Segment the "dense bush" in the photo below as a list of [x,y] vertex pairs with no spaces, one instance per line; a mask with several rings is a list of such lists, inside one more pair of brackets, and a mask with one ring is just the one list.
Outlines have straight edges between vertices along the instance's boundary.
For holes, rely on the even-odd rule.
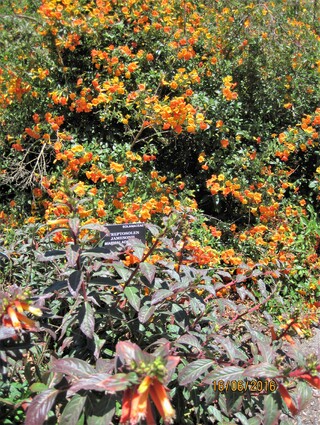
[[[222,2],[128,1],[23,0],[16,5],[5,0],[0,6],[0,153],[2,160],[0,176],[1,366],[4,379],[0,387],[1,419],[7,424],[62,424],[137,423],[170,423],[176,416],[176,424],[212,423],[277,424],[281,411],[294,416],[312,395],[308,384],[319,388],[319,366],[314,355],[304,358],[292,347],[284,354],[284,344],[294,343],[292,336],[309,336],[311,324],[318,322],[320,253],[320,164],[319,133],[320,119],[319,24],[316,1]],[[144,222],[147,230],[146,245],[137,240],[111,253],[103,244],[101,232],[107,234],[106,224]]]

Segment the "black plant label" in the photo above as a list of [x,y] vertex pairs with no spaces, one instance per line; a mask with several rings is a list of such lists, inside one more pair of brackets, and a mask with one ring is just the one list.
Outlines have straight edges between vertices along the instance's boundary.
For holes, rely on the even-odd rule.
[[112,249],[117,247],[120,245],[126,245],[130,239],[135,238],[145,244],[145,240],[146,230],[144,223],[130,223],[126,224],[115,224],[105,225],[111,234],[107,235],[102,233],[101,236],[103,240],[103,246]]

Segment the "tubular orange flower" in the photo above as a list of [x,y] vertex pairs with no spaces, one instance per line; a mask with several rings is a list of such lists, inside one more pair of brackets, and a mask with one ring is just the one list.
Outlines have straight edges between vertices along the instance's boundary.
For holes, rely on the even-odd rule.
[[123,394],[122,403],[122,412],[120,420],[120,424],[125,424],[129,422],[130,420],[131,405],[132,397],[132,392],[131,388],[127,388],[124,392]]
[[149,395],[159,413],[165,422],[171,422],[175,416],[175,412],[168,397],[167,392],[163,384],[155,377],[146,376],[142,381],[139,386],[134,386],[133,389],[128,389],[124,391],[122,403],[122,413],[120,421],[120,424],[136,425],[141,420],[145,420],[147,425],[155,425],[155,422],[151,407]]
[[153,378],[153,384],[150,388],[150,394],[153,401],[158,411],[164,420],[171,422],[175,416],[175,412],[168,397],[167,392],[163,384],[160,383],[157,378]]
[[23,329],[32,330],[36,328],[36,324],[35,321],[25,316],[23,312],[28,312],[41,317],[42,313],[41,310],[29,303],[26,299],[27,294],[22,292],[18,287],[9,287],[5,292],[1,291],[0,294],[0,319],[3,326],[14,328],[15,330],[19,330]]
[[148,389],[146,389],[142,392],[140,393],[138,389],[136,387],[132,397],[130,415],[130,425],[134,425],[146,417],[147,405],[148,397],[149,393]]

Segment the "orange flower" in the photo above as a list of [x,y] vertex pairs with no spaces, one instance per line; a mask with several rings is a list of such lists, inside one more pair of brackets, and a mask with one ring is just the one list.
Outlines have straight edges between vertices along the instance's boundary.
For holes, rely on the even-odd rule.
[[0,303],[1,322],[3,326],[14,328],[16,330],[20,330],[24,329],[28,330],[32,330],[36,329],[36,325],[35,321],[25,316],[23,312],[28,312],[32,314],[37,316],[41,316],[42,314],[41,310],[29,303],[26,299],[26,295],[21,292],[19,288],[15,287],[9,287],[5,292],[0,292],[0,297],[1,305]]
[[156,423],[154,419],[151,407],[150,400],[152,400],[159,413],[166,423],[171,423],[175,416],[175,412],[168,397],[166,389],[162,383],[155,377],[146,376],[139,385],[124,391],[122,403],[122,414],[120,420],[120,424],[136,425],[138,422],[144,419],[147,425],[155,425]]
[[229,143],[228,139],[222,139],[220,142],[222,148],[228,148],[226,147],[230,144]]
[[120,172],[124,170],[124,166],[123,164],[119,164],[115,162],[111,162],[110,164],[110,168],[115,171],[118,172]]

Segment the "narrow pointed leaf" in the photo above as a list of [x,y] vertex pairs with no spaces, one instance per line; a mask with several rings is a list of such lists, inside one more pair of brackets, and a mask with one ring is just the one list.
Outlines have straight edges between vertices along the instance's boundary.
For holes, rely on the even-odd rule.
[[145,305],[141,307],[141,308],[139,311],[138,316],[140,323],[146,323],[152,316],[156,308],[155,306]]
[[269,378],[276,377],[280,373],[278,369],[276,367],[269,363],[265,362],[259,364],[250,366],[246,368],[243,374],[244,376],[249,377]]
[[109,277],[99,276],[95,276],[90,279],[90,283],[95,284],[99,284],[109,286],[119,286],[119,282],[113,278]]
[[166,299],[167,298],[173,295],[174,293],[173,291],[166,289],[160,289],[152,296],[151,305],[154,305],[160,303]]
[[217,381],[219,380],[226,381],[237,380],[241,380],[243,379],[243,375],[244,369],[240,367],[234,366],[230,366],[228,367],[220,368],[220,367],[211,372],[202,382],[208,384],[212,384],[213,381]]
[[264,397],[264,406],[263,415],[264,413],[263,420],[263,424],[268,425],[276,425],[278,424],[278,420],[281,412],[279,411],[277,403],[273,394],[270,394]]
[[140,263],[139,266],[141,272],[146,278],[149,282],[151,284],[155,278],[156,268],[153,264],[151,264],[143,262],[144,263]]
[[51,388],[39,394],[34,398],[29,406],[26,414],[25,425],[43,425],[49,412],[51,409],[60,390],[55,389]]
[[52,363],[53,363],[52,371],[58,373],[58,372],[72,376],[78,378],[89,378],[95,373],[95,369],[90,365],[86,362],[80,359],[74,358],[65,358],[61,359],[53,359]]
[[195,381],[208,371],[211,366],[215,365],[213,361],[209,359],[199,359],[189,364],[182,369],[179,374],[178,378],[180,385],[184,386],[189,384]]
[[79,314],[80,318],[80,328],[83,333],[89,338],[91,339],[93,338],[95,323],[94,312],[90,304],[91,303],[85,302]]
[[140,296],[138,288],[129,286],[125,288],[124,293],[128,301],[133,308],[137,311],[139,311],[140,307],[141,300],[139,294]]
[[75,296],[78,292],[79,291],[81,282],[82,274],[80,270],[76,270],[72,272],[68,279],[68,287],[71,294]]
[[114,267],[117,272],[121,277],[124,281],[127,281],[130,277],[133,271],[130,269],[124,266],[123,264],[119,263],[118,264],[114,264]]

